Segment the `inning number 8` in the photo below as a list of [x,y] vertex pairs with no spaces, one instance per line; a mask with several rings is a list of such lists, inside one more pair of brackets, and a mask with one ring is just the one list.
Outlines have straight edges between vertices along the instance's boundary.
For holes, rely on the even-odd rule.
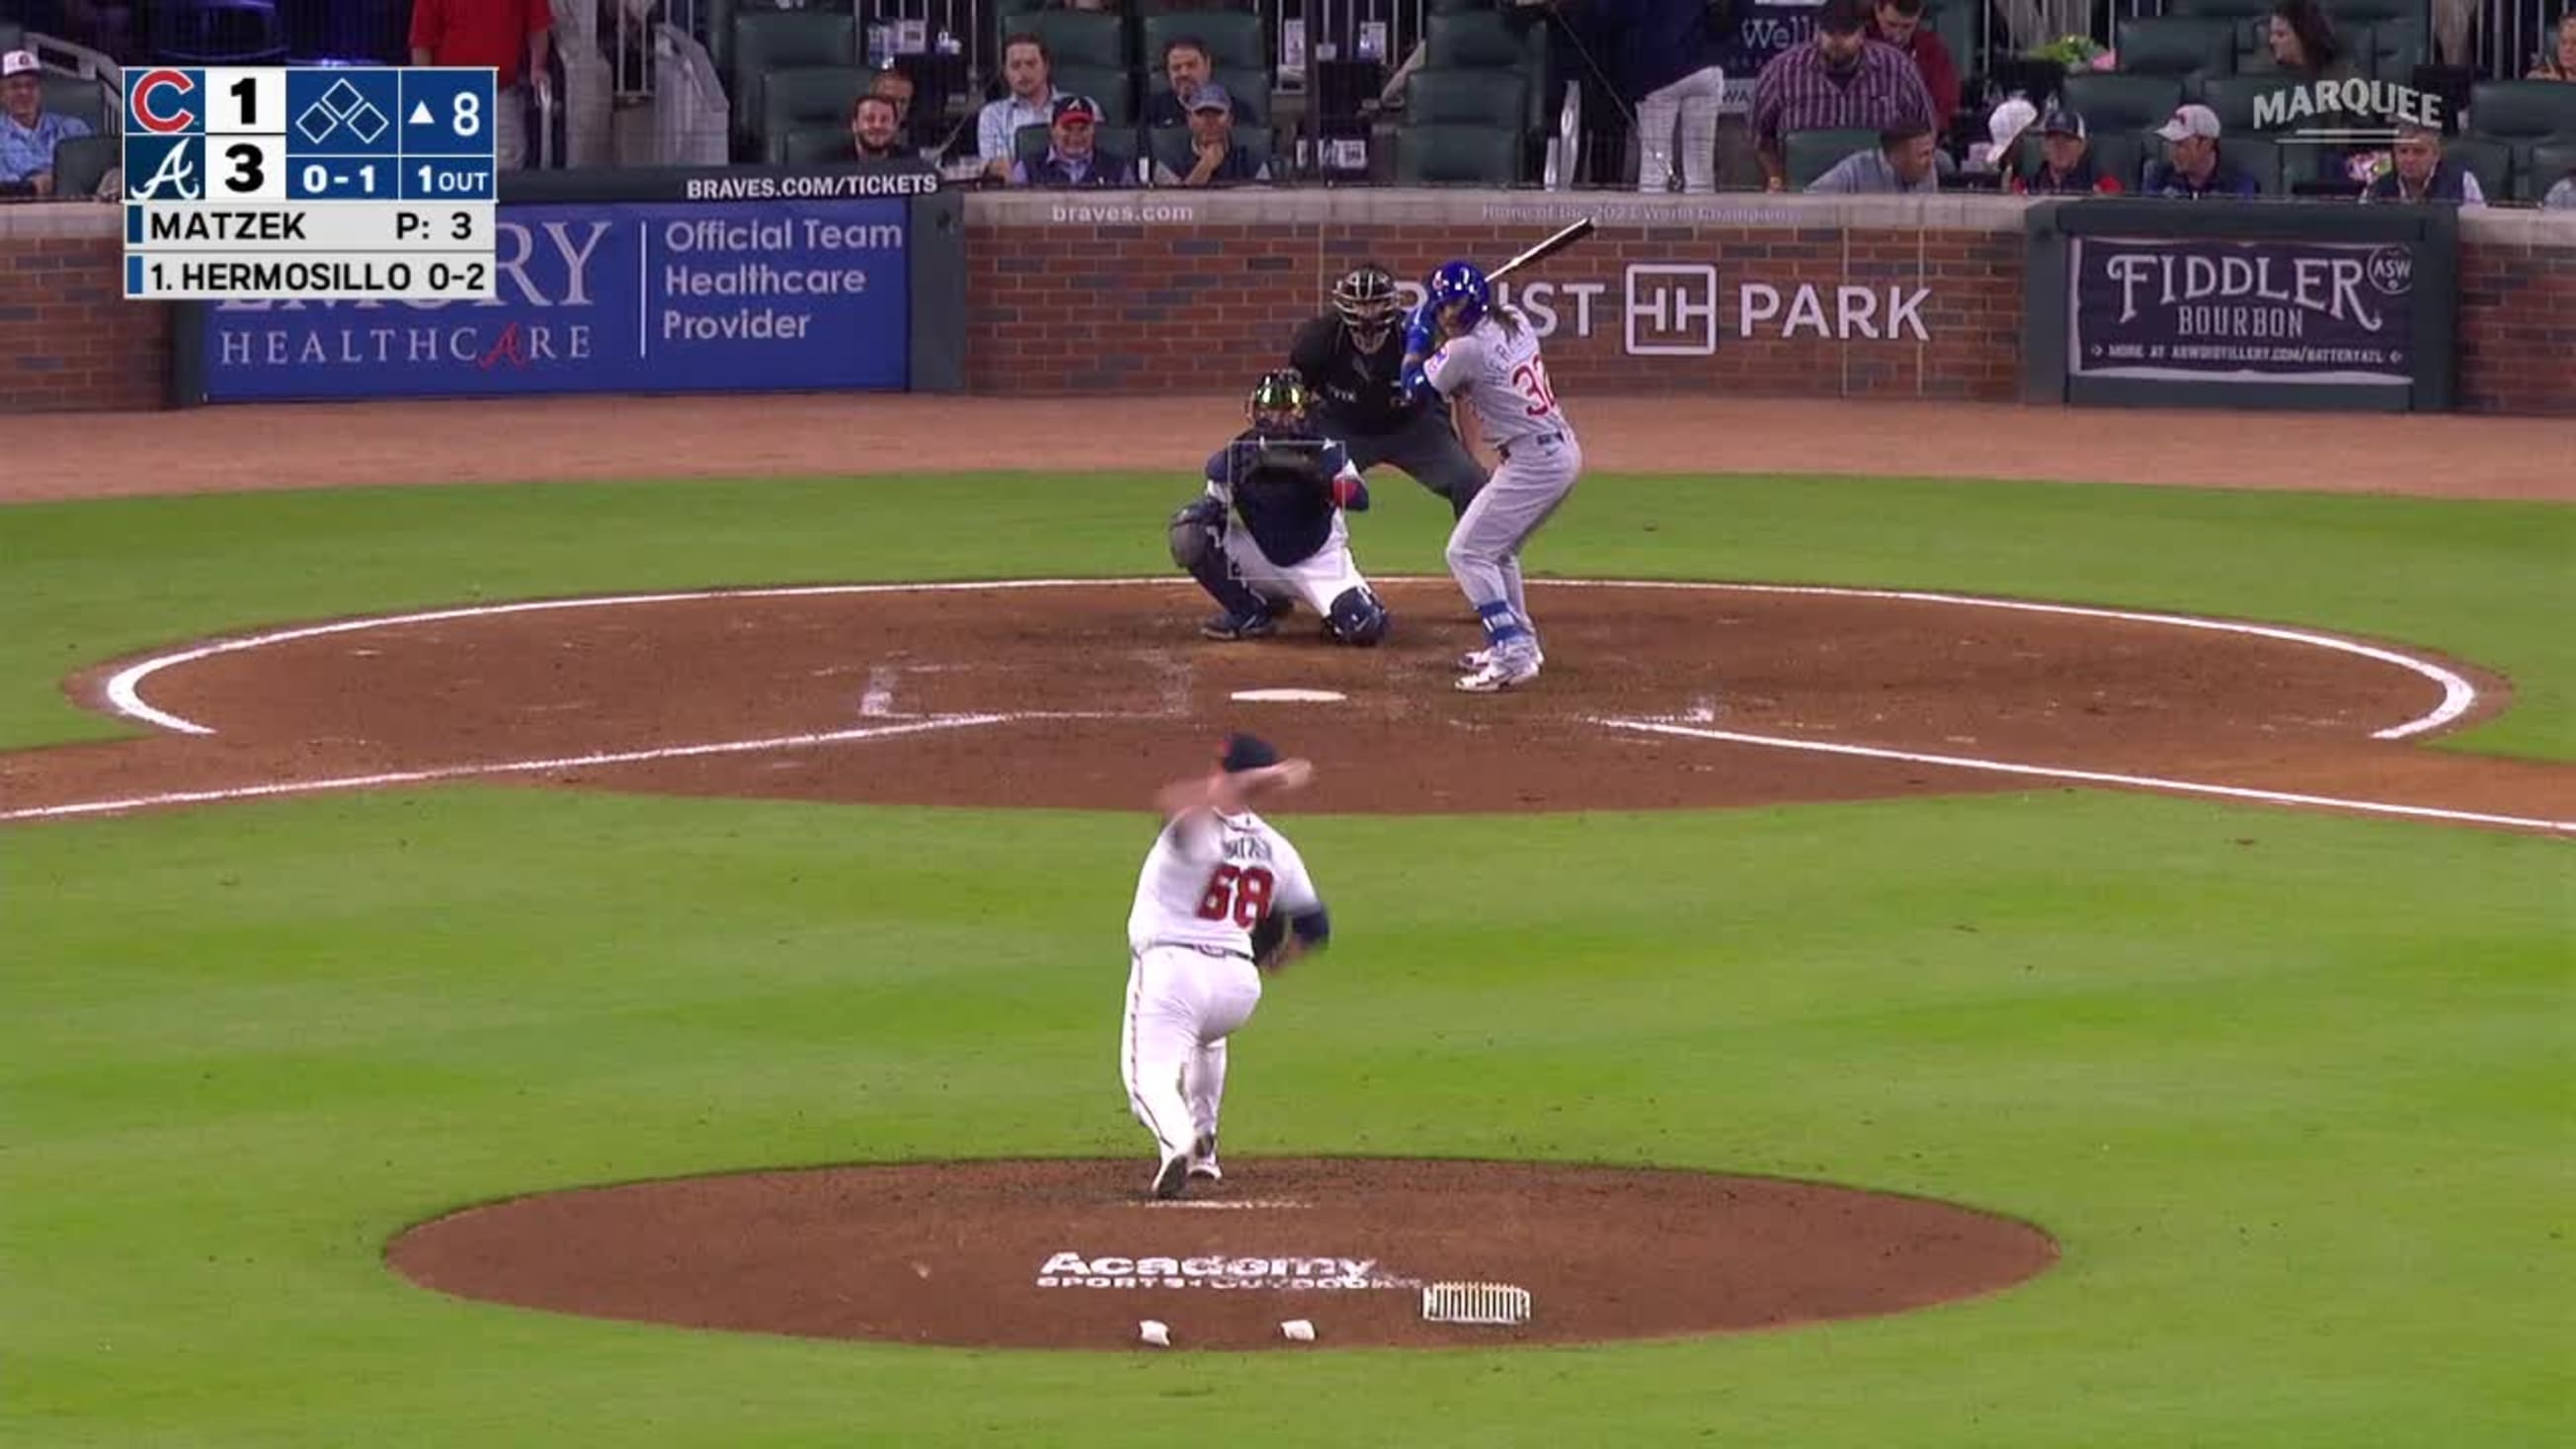
[[459,94],[455,99],[453,125],[454,134],[461,137],[475,136],[481,129],[479,94]]

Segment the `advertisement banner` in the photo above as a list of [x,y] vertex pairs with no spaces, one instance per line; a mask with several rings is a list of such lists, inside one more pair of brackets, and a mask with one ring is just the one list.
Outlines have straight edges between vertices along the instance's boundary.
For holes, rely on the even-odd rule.
[[208,306],[204,319],[205,390],[208,401],[536,395],[575,392],[733,392],[809,389],[904,389],[909,381],[908,203],[899,199],[730,203],[505,205],[499,208],[496,297],[490,302],[408,303],[223,302]]
[[2076,377],[2410,386],[2415,382],[2415,243],[2078,236],[2071,241],[2068,371]]
[[1717,61],[1726,76],[1723,110],[1733,115],[1750,111],[1757,76],[1772,58],[1795,45],[1809,43],[1824,0],[1745,0],[1732,7],[1732,26],[1717,31]]

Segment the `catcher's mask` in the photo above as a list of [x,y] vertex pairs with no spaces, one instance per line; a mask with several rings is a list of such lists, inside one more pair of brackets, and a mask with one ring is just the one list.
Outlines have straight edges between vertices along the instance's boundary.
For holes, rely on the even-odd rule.
[[1332,299],[1335,310],[1361,349],[1374,352],[1390,335],[1403,309],[1394,278],[1384,268],[1365,264],[1342,276],[1333,287]]
[[1291,432],[1303,427],[1311,396],[1301,376],[1294,371],[1280,370],[1265,374],[1255,385],[1247,402],[1247,414],[1254,428],[1263,432]]

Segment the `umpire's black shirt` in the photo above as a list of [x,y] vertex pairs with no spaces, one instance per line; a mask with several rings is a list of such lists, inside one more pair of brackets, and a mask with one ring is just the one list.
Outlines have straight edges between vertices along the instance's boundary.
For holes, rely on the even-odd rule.
[[1401,317],[1377,352],[1362,353],[1339,316],[1327,313],[1301,326],[1292,343],[1290,362],[1320,399],[1326,431],[1339,435],[1377,435],[1392,432],[1419,417],[1424,404],[1406,401],[1398,382],[1403,356]]

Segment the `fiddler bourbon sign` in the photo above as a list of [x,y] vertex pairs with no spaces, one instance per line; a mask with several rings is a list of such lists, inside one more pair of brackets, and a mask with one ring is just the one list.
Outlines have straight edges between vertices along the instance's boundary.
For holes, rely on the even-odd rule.
[[2410,385],[2414,380],[2414,250],[2410,245],[2284,240],[2165,239],[2080,237],[2072,240],[2069,318],[2071,371],[2078,376],[2178,380]]

